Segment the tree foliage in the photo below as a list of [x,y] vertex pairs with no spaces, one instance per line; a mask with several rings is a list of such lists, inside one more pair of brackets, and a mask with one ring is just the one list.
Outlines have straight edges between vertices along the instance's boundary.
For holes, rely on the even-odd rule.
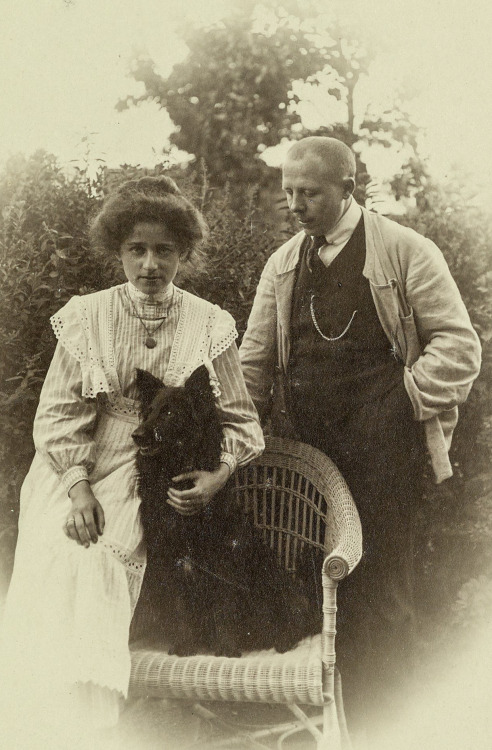
[[[212,182],[221,184],[228,177],[236,176],[245,181],[257,178],[260,165],[255,158],[266,148],[276,144],[284,137],[291,137],[294,125],[300,123],[300,116],[289,106],[297,100],[292,91],[292,82],[297,79],[305,79],[323,66],[323,54],[302,30],[292,30],[286,21],[280,22],[274,34],[269,35],[252,30],[252,18],[243,13],[236,13],[229,18],[206,29],[187,29],[182,32],[190,51],[185,61],[175,65],[169,77],[164,78],[157,74],[154,63],[148,58],[135,61],[133,76],[144,83],[146,91],[142,99],[156,100],[166,109],[177,128],[171,137],[172,144],[205,160]],[[137,101],[130,98],[125,104]]]
[[[363,38],[360,31],[342,24],[336,18],[320,16],[319,4],[288,0],[258,4],[251,0],[243,3],[226,18],[205,28],[188,27],[181,30],[189,51],[185,60],[175,65],[168,77],[160,76],[152,59],[142,56],[134,60],[132,76],[146,88],[141,96],[127,98],[119,103],[119,108],[125,108],[146,100],[155,101],[168,112],[176,127],[170,139],[173,144],[195,156],[197,165],[204,160],[213,185],[224,185],[227,181],[236,186],[269,179],[266,167],[259,158],[266,148],[279,144],[283,139],[294,140],[308,134],[326,134],[339,138],[351,146],[377,145],[416,148],[416,129],[404,109],[404,96],[399,97],[381,112],[371,105],[366,112],[358,113],[355,106],[357,85],[367,76],[377,51]],[[320,92],[339,104],[337,115],[324,113],[324,120],[317,130],[308,131],[301,121],[297,83],[304,83],[304,96],[316,98]],[[359,158],[357,199],[363,199],[365,187],[369,181],[365,166]]]

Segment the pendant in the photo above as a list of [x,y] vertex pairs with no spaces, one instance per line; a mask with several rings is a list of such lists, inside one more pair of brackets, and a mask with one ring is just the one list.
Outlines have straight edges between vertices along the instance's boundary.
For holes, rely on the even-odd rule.
[[152,349],[156,347],[156,341],[153,337],[149,336],[148,336],[145,341],[145,346],[150,349]]

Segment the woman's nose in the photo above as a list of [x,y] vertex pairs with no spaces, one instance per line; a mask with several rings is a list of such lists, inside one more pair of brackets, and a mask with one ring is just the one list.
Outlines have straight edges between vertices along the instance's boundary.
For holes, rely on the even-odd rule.
[[153,251],[152,250],[148,250],[145,255],[144,260],[144,267],[148,269],[152,269],[157,267],[157,257]]

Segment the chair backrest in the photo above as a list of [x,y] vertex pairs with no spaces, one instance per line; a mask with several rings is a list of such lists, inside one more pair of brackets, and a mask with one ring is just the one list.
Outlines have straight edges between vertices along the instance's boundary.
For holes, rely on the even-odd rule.
[[[347,514],[358,524],[357,512],[345,481],[333,462],[322,452],[308,445],[290,440],[266,436],[266,450],[259,458],[236,472],[234,476],[234,489],[237,498],[255,525],[263,530],[264,541],[276,552],[278,560],[288,570],[295,572],[300,553],[306,545],[322,550],[328,555],[338,544],[345,531]],[[354,544],[354,558],[361,555]]]

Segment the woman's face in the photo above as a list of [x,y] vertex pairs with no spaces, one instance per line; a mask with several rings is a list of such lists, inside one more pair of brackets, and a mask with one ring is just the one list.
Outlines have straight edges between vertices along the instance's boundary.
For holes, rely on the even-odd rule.
[[172,282],[176,275],[179,264],[179,251],[174,238],[165,225],[158,222],[139,222],[134,227],[131,233],[122,244],[120,248],[120,256],[126,277],[139,291],[151,295],[160,293]]

